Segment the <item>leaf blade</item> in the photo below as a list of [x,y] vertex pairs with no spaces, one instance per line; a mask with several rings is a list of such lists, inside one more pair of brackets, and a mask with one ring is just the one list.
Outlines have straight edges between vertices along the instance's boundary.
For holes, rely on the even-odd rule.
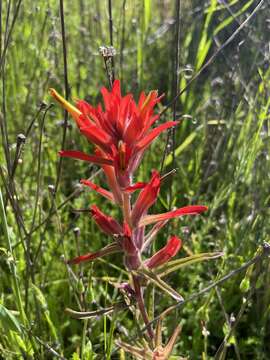
[[219,258],[225,254],[222,252],[214,252],[212,253],[203,253],[197,254],[183,258],[177,259],[178,260],[173,260],[165,264],[154,269],[154,273],[159,276],[162,277],[167,275],[174,271],[186,266],[203,261]]

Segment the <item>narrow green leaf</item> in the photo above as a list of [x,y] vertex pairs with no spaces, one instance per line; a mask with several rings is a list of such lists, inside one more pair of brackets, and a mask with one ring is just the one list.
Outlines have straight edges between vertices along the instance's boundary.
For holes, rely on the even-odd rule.
[[215,259],[220,257],[224,255],[224,253],[222,252],[214,252],[212,253],[202,253],[193,255],[188,257],[182,258],[175,260],[173,260],[165,264],[154,269],[154,273],[159,276],[162,277],[168,275],[168,274],[188,265],[192,265],[192,264],[212,259]]
[[11,311],[1,304],[0,305],[0,320],[2,324],[3,329],[7,332],[8,331],[14,331],[20,333],[22,333],[22,331],[19,323],[16,318],[12,313]]
[[109,314],[113,312],[117,312],[123,310],[127,308],[127,306],[124,302],[121,302],[117,303],[112,306],[102,309],[94,311],[85,312],[81,312],[73,310],[69,308],[66,308],[65,311],[67,313],[74,318],[79,319],[86,319]]
[[165,282],[156,274],[151,270],[145,267],[135,272],[149,280],[155,285],[168,294],[174,299],[180,302],[184,300],[182,296],[175,290],[171,287]]
[[43,315],[48,325],[50,332],[52,336],[55,340],[59,340],[58,339],[57,331],[52,320],[51,319],[50,312],[48,308],[47,302],[42,292],[38,287],[33,284],[31,286],[35,294],[37,300],[40,306],[43,311]]

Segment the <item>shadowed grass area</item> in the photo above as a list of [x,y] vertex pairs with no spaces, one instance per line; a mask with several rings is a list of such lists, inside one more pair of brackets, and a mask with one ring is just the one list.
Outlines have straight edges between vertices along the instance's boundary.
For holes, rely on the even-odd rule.
[[[0,183],[3,200],[1,208],[0,253],[1,280],[0,285],[0,357],[4,359],[130,359],[116,348],[115,341],[120,337],[126,342],[139,338],[135,318],[126,310],[84,320],[73,319],[63,309],[70,308],[79,311],[94,311],[109,307],[123,299],[114,285],[128,279],[128,273],[122,269],[122,257],[118,254],[80,266],[68,267],[62,260],[102,248],[111,240],[100,233],[88,214],[73,211],[96,204],[107,214],[119,216],[117,209],[80,184],[80,178],[92,178],[96,184],[103,184],[103,176],[98,166],[63,158],[60,172],[58,151],[62,149],[65,114],[53,102],[47,90],[52,87],[64,96],[68,93],[71,102],[80,97],[95,105],[101,102],[100,87],[109,85],[105,64],[110,74],[110,65],[99,52],[99,47],[113,45],[116,50],[114,64],[115,77],[121,79],[123,93],[132,92],[137,99],[141,90],[157,89],[166,95],[158,109],[162,114],[160,123],[175,118],[182,120],[175,133],[163,134],[153,145],[144,159],[136,180],[148,182],[152,169],[162,169],[163,175],[176,168],[175,174],[164,179],[157,205],[151,212],[160,213],[172,208],[194,204],[205,204],[210,208],[206,215],[173,220],[158,236],[153,247],[158,251],[166,242],[169,234],[174,233],[183,238],[183,248],[178,257],[218,251],[224,251],[223,258],[190,265],[167,277],[168,282],[186,299],[238,268],[260,253],[262,245],[269,240],[269,172],[269,83],[270,79],[268,38],[269,26],[267,1],[244,0],[216,1],[181,0],[180,19],[176,17],[178,0],[113,1],[110,23],[108,1],[65,1],[61,27],[60,0],[1,2],[0,122],[1,126]],[[184,327],[174,349],[175,356],[188,356],[192,359],[270,359],[270,350],[268,342],[270,327],[269,259],[263,255],[256,263],[234,274],[222,283],[171,312],[163,323],[166,342],[179,322]],[[66,129],[65,148],[92,153],[93,147],[82,138],[72,119],[68,118]],[[156,287],[147,293],[149,315],[153,318],[175,302]],[[162,113],[178,91],[187,87],[172,107]],[[63,50],[63,23],[65,27],[66,56]],[[223,50],[219,50],[232,35],[236,34]],[[177,33],[180,38],[180,49],[177,57]],[[248,19],[246,25],[237,33],[239,27]]]

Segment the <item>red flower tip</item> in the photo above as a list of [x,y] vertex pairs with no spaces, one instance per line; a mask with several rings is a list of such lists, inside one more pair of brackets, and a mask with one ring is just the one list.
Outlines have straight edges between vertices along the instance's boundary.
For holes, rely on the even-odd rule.
[[144,262],[145,265],[149,268],[154,268],[163,264],[167,262],[173,257],[177,254],[182,245],[182,240],[176,236],[174,234],[168,241],[166,245],[149,259]]

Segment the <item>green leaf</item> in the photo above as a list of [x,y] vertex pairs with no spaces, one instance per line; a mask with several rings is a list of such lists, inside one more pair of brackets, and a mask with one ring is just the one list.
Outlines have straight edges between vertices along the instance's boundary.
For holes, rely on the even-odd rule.
[[222,252],[214,252],[212,253],[203,253],[197,254],[187,257],[171,261],[165,264],[154,269],[154,273],[159,276],[162,277],[168,275],[168,274],[188,265],[189,265],[207,260],[219,258],[225,254]]
[[49,327],[51,335],[56,340],[58,340],[57,332],[53,322],[51,318],[49,309],[48,308],[47,302],[42,292],[38,287],[33,284],[32,285],[32,290],[34,291],[36,299],[40,306],[43,312],[44,317]]
[[5,329],[5,331],[14,331],[20,333],[22,333],[22,331],[19,323],[15,317],[10,310],[9,310],[4,306],[1,303],[0,305],[0,320],[2,324],[3,329]]
[[113,312],[117,312],[123,310],[127,308],[127,306],[124,302],[121,302],[117,303],[112,306],[102,309],[94,311],[82,312],[76,311],[69,308],[66,308],[65,311],[67,313],[74,318],[79,319],[87,319],[99,316],[107,315]]
[[184,301],[183,297],[175,290],[171,287],[165,282],[156,274],[151,270],[145,267],[135,272],[138,274],[144,277],[148,280],[149,280],[155,285],[168,294],[174,299],[180,302]]

